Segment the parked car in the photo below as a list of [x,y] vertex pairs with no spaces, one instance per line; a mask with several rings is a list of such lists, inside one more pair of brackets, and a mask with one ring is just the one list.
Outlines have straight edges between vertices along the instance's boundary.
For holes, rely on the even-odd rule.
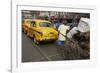
[[51,22],[46,20],[33,19],[31,22],[30,28],[28,29],[27,36],[28,36],[32,38],[33,38],[34,42],[38,44],[39,42],[43,41],[47,41],[56,40],[58,37],[58,33],[53,27],[51,24]]

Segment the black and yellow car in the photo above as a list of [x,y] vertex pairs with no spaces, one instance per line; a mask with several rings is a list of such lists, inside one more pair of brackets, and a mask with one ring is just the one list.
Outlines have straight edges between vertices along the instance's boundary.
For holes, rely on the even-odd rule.
[[42,42],[40,41],[45,41],[56,40],[58,37],[58,33],[52,26],[50,21],[45,20],[33,19],[31,22],[29,29],[27,31],[27,36],[32,37],[30,38],[34,38],[34,42],[37,43]]

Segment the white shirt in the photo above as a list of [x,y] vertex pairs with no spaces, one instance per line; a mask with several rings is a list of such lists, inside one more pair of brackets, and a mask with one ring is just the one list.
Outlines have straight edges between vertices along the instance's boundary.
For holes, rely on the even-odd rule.
[[70,27],[63,24],[61,24],[58,29],[58,31],[62,34],[59,34],[58,40],[65,41],[66,40],[65,35],[66,35],[66,31],[70,29]]

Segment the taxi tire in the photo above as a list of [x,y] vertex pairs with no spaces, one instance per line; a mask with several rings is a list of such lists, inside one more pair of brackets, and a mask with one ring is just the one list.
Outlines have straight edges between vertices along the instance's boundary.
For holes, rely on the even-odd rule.
[[24,33],[27,34],[26,30],[23,30]]
[[27,32],[27,36],[30,37],[29,32]]
[[22,32],[24,32],[24,29],[22,27]]
[[39,44],[39,43],[36,39],[35,37],[33,40],[35,44]]

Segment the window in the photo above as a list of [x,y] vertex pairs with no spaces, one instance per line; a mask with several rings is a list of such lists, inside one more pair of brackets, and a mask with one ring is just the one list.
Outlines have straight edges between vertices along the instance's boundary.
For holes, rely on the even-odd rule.
[[37,24],[33,21],[31,21],[31,26],[35,27],[36,25]]
[[40,27],[51,27],[51,24],[47,22],[40,22]]

